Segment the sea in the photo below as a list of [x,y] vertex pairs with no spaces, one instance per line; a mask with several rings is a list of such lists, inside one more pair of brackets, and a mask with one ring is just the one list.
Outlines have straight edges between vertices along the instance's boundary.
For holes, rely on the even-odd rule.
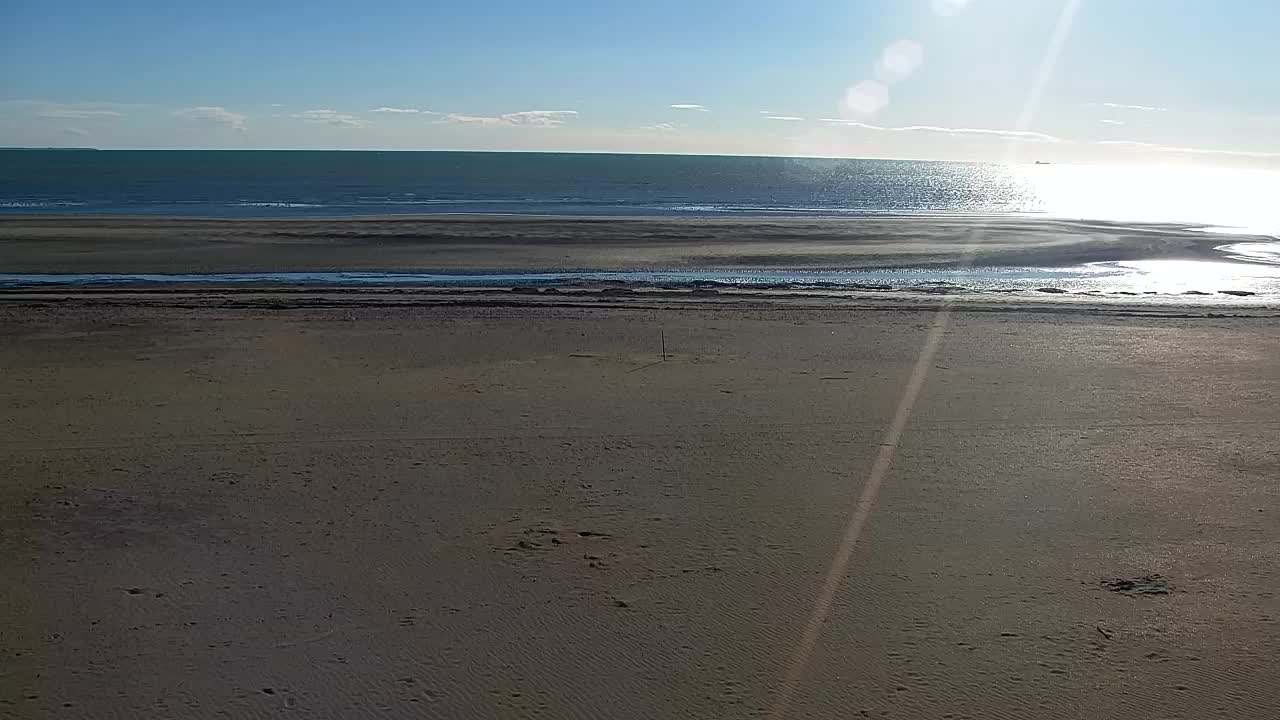
[[[498,152],[328,151],[133,151],[54,149],[0,150],[0,214],[172,216],[218,218],[302,218],[440,214],[545,216],[832,217],[887,216],[1011,216],[1170,223],[1225,235],[1250,235],[1252,242],[1233,246],[1232,259],[1254,264],[1245,287],[1280,288],[1280,186],[1280,171],[1213,169],[1188,166],[1109,167],[1036,163],[996,164],[859,159]],[[328,282],[379,285],[379,278],[333,273]],[[1045,272],[1079,273],[1078,269],[1036,268],[1023,273],[1032,285]],[[428,272],[422,284],[449,284]],[[0,284],[26,283],[5,275]],[[386,284],[409,282],[386,275]],[[1181,277],[1200,272],[1182,267]],[[547,282],[529,275],[529,283]]]
[[1275,233],[1280,230],[1280,171],[1214,170],[1184,167],[1132,168],[1036,164],[1013,165],[918,161],[714,156],[483,152],[0,150],[0,213],[162,215],[260,218],[445,213],[544,215],[721,216],[940,214],[999,215],[1022,214],[1091,219],[1195,223]]

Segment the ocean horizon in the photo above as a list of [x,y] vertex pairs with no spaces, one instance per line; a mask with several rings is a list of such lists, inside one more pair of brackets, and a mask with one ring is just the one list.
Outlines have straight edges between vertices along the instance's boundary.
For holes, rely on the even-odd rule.
[[1060,218],[1206,225],[1260,234],[1280,234],[1280,211],[1270,199],[1280,195],[1280,171],[1207,169],[1183,166],[1137,167],[747,156],[464,151],[4,149],[0,151],[0,214],[124,215],[226,218],[288,218],[442,214],[587,216],[842,217],[897,215],[1027,215]]

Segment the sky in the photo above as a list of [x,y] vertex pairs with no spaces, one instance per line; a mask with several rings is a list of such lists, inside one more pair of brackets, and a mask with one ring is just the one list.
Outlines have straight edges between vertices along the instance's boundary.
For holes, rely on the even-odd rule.
[[333,0],[201,0],[59,0],[8,0],[0,5],[0,146],[87,146],[105,148],[457,149],[692,153],[1280,167],[1279,3],[1274,0],[648,0],[644,2],[585,0],[386,0],[372,4]]

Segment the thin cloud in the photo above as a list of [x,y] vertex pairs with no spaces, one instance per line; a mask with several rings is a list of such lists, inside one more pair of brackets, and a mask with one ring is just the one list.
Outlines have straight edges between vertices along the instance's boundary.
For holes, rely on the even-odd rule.
[[995,136],[1010,139],[1045,142],[1058,142],[1058,138],[1048,134],[1031,131],[1020,131],[1000,129],[970,128],[954,128],[930,126],[909,126],[901,128],[889,128],[895,131],[935,133],[957,136],[972,135]]
[[792,122],[803,121],[805,118],[794,116],[773,115],[769,115],[764,118],[768,120]]
[[569,120],[574,119],[578,116],[578,112],[571,110],[536,110],[511,113],[501,116],[505,120],[514,125],[522,125],[548,127],[562,125]]
[[1104,140],[1098,141],[1098,145],[1127,148],[1136,150],[1166,153],[1238,157],[1266,159],[1280,158],[1280,152],[1228,150],[1163,145],[1161,144],[1129,140]]
[[1164,107],[1150,106],[1131,104],[1105,102],[1103,103],[1088,103],[1093,107],[1101,107],[1105,108],[1146,112],[1166,112],[1170,109]]
[[1040,132],[979,128],[957,128],[921,125],[894,127],[880,126],[840,119],[824,118],[819,121],[874,131],[884,132],[941,134],[952,136],[989,136],[1013,140],[1043,142],[1058,142],[1060,138]]
[[1126,124],[1124,121],[1112,119],[1102,119],[1098,121],[1103,124],[1113,125],[1117,126],[1121,126]]
[[709,112],[709,109],[700,104],[673,104],[669,106],[673,109],[703,112]]
[[669,132],[677,130],[678,126],[672,123],[666,122],[645,126],[641,129],[665,132]]
[[99,101],[89,102],[67,103],[47,100],[14,98],[16,99],[0,99],[0,108],[12,108],[32,115],[54,119],[89,119],[103,117],[117,117],[126,115],[130,112],[154,106],[140,103],[104,102]]
[[71,120],[81,120],[122,117],[122,113],[111,110],[76,108],[72,107],[60,107],[50,106],[37,111],[36,115],[41,118],[48,119]]
[[408,108],[384,107],[380,107],[369,111],[373,113],[409,114],[433,114],[431,111]]
[[335,127],[348,128],[362,128],[367,126],[368,122],[349,114],[327,109],[315,109],[294,114],[290,117],[314,124],[323,124]]
[[[942,134],[952,136],[988,136],[1020,141],[1043,142],[1067,142],[1060,138],[1040,132],[976,128],[954,128],[921,125],[897,127],[888,127],[834,118],[821,118],[820,122],[835,124],[872,131],[907,133],[916,132]],[[1175,146],[1131,140],[1102,140],[1092,141],[1095,145],[1150,152],[1262,159],[1280,158],[1280,152],[1232,150]],[[1102,120],[1108,124],[1123,125],[1123,121]]]
[[61,129],[62,134],[80,138],[87,137],[91,134],[86,130],[81,128],[71,127]]
[[247,117],[243,114],[232,112],[221,106],[201,106],[174,111],[173,116],[184,120],[201,123],[220,125],[239,131],[245,131],[247,127]]
[[446,114],[436,123],[446,124],[477,125],[481,126],[536,127],[549,128],[562,126],[580,114],[575,110],[532,110],[508,113],[494,116],[480,116],[451,113]]
[[439,124],[489,125],[499,125],[504,124],[500,117],[496,116],[476,116],[454,113],[446,113],[441,120],[435,121]]

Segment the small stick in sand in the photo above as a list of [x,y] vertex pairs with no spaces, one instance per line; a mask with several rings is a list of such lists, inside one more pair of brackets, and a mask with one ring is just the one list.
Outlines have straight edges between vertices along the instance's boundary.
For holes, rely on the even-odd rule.
[[665,329],[660,327],[661,349],[661,356],[663,361],[665,362],[667,355],[665,348]]

